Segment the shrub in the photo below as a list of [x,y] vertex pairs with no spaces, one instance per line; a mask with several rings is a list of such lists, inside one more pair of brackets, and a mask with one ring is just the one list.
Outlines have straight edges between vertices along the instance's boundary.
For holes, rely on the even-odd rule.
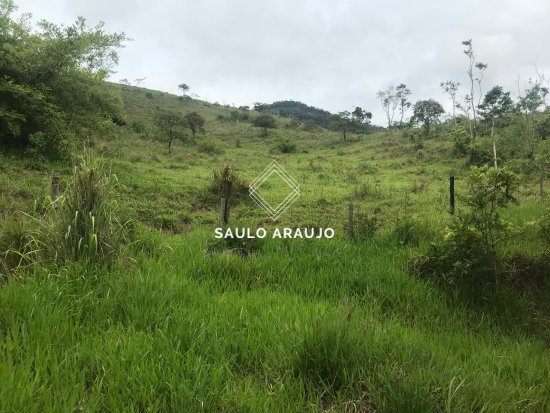
[[296,152],[296,144],[293,142],[288,138],[282,138],[276,145],[276,149],[282,153],[291,153]]
[[222,150],[216,146],[213,142],[203,142],[199,144],[198,149],[199,152],[210,154],[219,154],[223,153],[223,150]]
[[276,128],[276,122],[275,118],[271,115],[270,114],[262,113],[257,116],[253,121],[253,126],[257,127],[262,129],[262,136],[267,136],[268,130],[268,129],[272,129]]
[[550,137],[550,111],[546,111],[537,121],[535,127],[536,134],[537,134],[539,138],[545,139],[549,139]]
[[[358,212],[354,214],[353,225],[353,231],[354,239],[365,241],[372,240],[374,236],[378,229],[378,219],[376,214],[370,215],[364,213]],[[344,228],[347,233],[348,229],[349,223],[346,223]]]
[[453,150],[454,154],[459,156],[463,156],[470,153],[471,147],[471,138],[469,134],[461,127],[457,127],[447,133],[447,137],[453,141]]
[[491,164],[493,159],[493,155],[491,151],[487,145],[485,145],[478,139],[471,147],[471,163],[474,165],[486,165]]
[[63,159],[68,158],[69,153],[66,140],[62,138],[59,133],[39,131],[29,135],[28,139],[29,143],[27,150],[28,154],[32,156],[40,157],[42,156],[54,159]]
[[444,285],[451,285],[463,280],[472,281],[487,281],[488,268],[484,251],[482,234],[466,220],[457,217],[454,223],[447,230],[442,240],[430,244],[428,253],[413,260],[413,267],[421,274],[427,276]]
[[502,168],[473,167],[468,182],[468,193],[465,201],[470,210],[456,217],[452,225],[448,228],[442,241],[432,244],[427,255],[418,259],[415,263],[420,272],[450,283],[465,278],[483,283],[490,281],[499,284],[501,271],[498,253],[498,246],[508,233],[509,225],[500,217],[499,210],[506,207],[510,202],[516,202],[515,193],[517,189],[517,177],[512,173]]
[[212,174],[212,178],[209,189],[209,192],[214,195],[221,197],[224,193],[224,188],[225,182],[231,182],[232,186],[231,199],[242,199],[247,197],[249,192],[249,184],[234,171],[230,165],[225,165],[222,169],[218,171],[214,170]]

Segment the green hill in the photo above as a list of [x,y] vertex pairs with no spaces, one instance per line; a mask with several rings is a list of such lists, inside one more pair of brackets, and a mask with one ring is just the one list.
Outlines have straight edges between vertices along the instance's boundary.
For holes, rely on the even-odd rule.
[[[114,128],[111,136],[86,142],[116,177],[116,198],[124,220],[131,219],[139,236],[111,265],[31,265],[0,287],[0,330],[4,338],[0,355],[1,411],[56,411],[80,408],[87,411],[149,410],[154,411],[433,411],[546,411],[550,402],[546,389],[549,378],[548,289],[516,291],[508,287],[476,294],[447,293],[431,280],[418,278],[408,269],[411,258],[425,251],[451,221],[447,208],[448,175],[457,176],[457,209],[463,210],[468,170],[467,157],[453,155],[453,141],[445,134],[452,126],[442,125],[420,146],[404,132],[353,135],[343,144],[339,132],[311,128],[279,116],[267,136],[249,122],[258,112],[247,111],[248,119],[231,115],[236,109],[141,88],[111,85],[122,94],[126,125]],[[229,163],[246,183],[252,180],[275,158],[300,185],[301,196],[275,224],[269,220],[262,208],[236,193],[231,202],[230,227],[334,227],[334,240],[266,240],[231,244],[254,251],[248,259],[228,252],[227,246],[215,241],[213,229],[218,226],[220,197],[213,189],[212,174]],[[3,153],[0,160],[3,215],[33,210],[34,201],[49,192],[50,174],[60,175],[62,192],[71,183],[72,165]],[[192,141],[190,131],[184,131],[168,156],[164,136],[153,122],[157,113],[167,111],[183,115],[195,111],[206,119],[205,130]],[[549,202],[536,199],[537,181],[525,177],[520,189],[520,204],[503,212],[515,224],[540,218]],[[531,256],[548,251],[535,231],[504,247],[512,254],[527,250]],[[368,234],[365,241],[348,241],[346,234],[348,204],[354,204],[359,234]],[[296,144],[296,152],[281,153],[276,144],[285,138]]]
[[288,100],[286,101],[278,101],[270,104],[258,103],[254,105],[254,109],[258,111],[270,113],[281,116],[292,118],[303,122],[310,121],[320,126],[327,128],[330,126],[331,113],[325,110],[313,107],[300,102]]

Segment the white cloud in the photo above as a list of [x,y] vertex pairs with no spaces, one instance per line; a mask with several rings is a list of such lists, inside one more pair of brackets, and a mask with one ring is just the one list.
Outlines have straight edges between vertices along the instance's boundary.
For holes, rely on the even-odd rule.
[[21,11],[32,11],[38,18],[67,23],[82,15],[94,23],[103,19],[109,30],[125,32],[134,39],[120,54],[120,64],[113,79],[146,77],[145,86],[177,93],[177,84],[184,82],[190,85],[192,92],[210,100],[239,105],[293,98],[335,112],[359,105],[373,112],[375,123],[384,124],[384,118],[375,92],[391,84],[406,83],[413,91],[413,100],[434,97],[449,106],[439,87],[440,82],[452,79],[467,83],[462,40],[472,38],[478,60],[489,64],[485,79],[485,90],[498,83],[515,93],[518,73],[524,84],[534,72],[534,64],[550,75],[550,58],[545,44],[550,35],[550,2],[543,0],[525,0],[520,3],[510,0],[465,1],[455,2],[432,0],[378,2],[355,0],[284,0],[265,2],[250,0],[209,0],[193,1],[170,0],[154,3],[143,0],[48,0],[18,0]]

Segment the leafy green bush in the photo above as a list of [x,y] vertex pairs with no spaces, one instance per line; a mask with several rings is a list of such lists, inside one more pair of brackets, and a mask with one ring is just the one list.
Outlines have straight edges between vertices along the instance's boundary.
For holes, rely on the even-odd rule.
[[456,217],[453,223],[446,231],[444,238],[440,241],[432,244],[428,253],[415,261],[415,267],[423,274],[431,276],[437,280],[447,283],[453,283],[465,279],[480,283],[492,282],[499,283],[502,276],[502,263],[499,259],[498,247],[509,232],[510,225],[501,218],[499,211],[510,203],[517,202],[515,196],[517,189],[517,177],[512,173],[502,168],[473,167],[468,182],[468,193],[465,201],[469,207],[468,211]]
[[489,146],[489,145],[485,144],[478,138],[475,143],[471,145],[470,153],[471,159],[471,163],[474,165],[486,165],[491,164],[493,159],[493,155]]
[[539,138],[546,139],[550,139],[550,111],[546,111],[541,118],[538,119],[535,125],[535,131]]
[[275,147],[279,152],[284,153],[291,153],[296,152],[296,144],[293,142],[288,138],[283,138],[278,141]]
[[463,156],[470,153],[471,147],[471,138],[464,128],[460,127],[457,127],[448,132],[447,135],[453,142],[453,152],[459,156]]

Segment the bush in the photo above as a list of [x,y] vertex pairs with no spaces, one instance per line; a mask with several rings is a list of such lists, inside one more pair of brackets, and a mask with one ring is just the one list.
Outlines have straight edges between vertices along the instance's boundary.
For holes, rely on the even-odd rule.
[[[377,214],[369,215],[365,213],[358,212],[354,214],[353,225],[354,225],[353,230],[354,239],[365,241],[372,240],[374,236],[378,229],[378,219],[376,215]],[[349,223],[346,223],[344,229],[347,233],[349,230]]]
[[37,131],[29,136],[29,144],[27,148],[28,155],[40,157],[42,156],[53,159],[63,159],[68,158],[69,154],[67,143],[58,133]]
[[455,155],[462,156],[469,154],[471,150],[471,136],[465,130],[463,127],[457,127],[447,133],[447,137],[453,141],[453,151]]
[[488,145],[484,144],[478,139],[471,147],[471,163],[474,165],[487,165],[493,163],[493,158],[492,149],[490,149]]
[[209,189],[209,192],[215,196],[222,197],[224,193],[224,186],[227,181],[231,182],[232,186],[231,198],[239,200],[248,197],[249,189],[249,184],[234,171],[230,165],[225,165],[222,169],[218,171],[214,170],[212,174],[212,178]]
[[500,217],[499,210],[516,201],[515,196],[517,189],[517,177],[512,173],[502,168],[473,167],[468,182],[468,193],[465,201],[471,210],[456,217],[452,225],[447,229],[443,240],[431,244],[428,254],[417,259],[413,264],[421,274],[431,276],[437,280],[452,284],[463,279],[483,284],[488,282],[499,283],[502,272],[502,264],[499,259],[498,247],[507,234],[510,226]]
[[279,141],[276,145],[276,149],[282,153],[291,153],[296,152],[296,144],[293,142],[288,138],[286,138],[279,140]]
[[275,118],[271,115],[269,114],[263,113],[254,118],[254,119],[252,123],[253,125],[254,126],[262,129],[262,136],[267,136],[268,130],[268,129],[272,129],[276,128],[276,122]]
[[214,143],[210,142],[203,142],[199,144],[198,149],[199,152],[210,154],[219,154],[224,153],[222,152],[224,151],[217,147]]
[[542,116],[542,117],[538,119],[535,125],[535,131],[539,138],[546,139],[550,139],[550,111],[546,111]]
[[428,253],[413,260],[413,268],[421,274],[430,278],[443,285],[452,285],[459,281],[465,280],[470,281],[475,280],[487,282],[487,274],[489,270],[484,252],[482,234],[465,220],[458,218],[447,230],[443,239],[430,244]]

